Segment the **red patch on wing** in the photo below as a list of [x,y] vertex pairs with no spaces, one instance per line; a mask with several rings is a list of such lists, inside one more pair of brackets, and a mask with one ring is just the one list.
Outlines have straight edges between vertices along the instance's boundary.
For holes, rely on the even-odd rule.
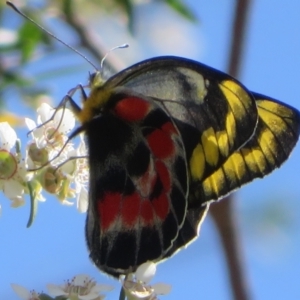
[[116,105],[114,109],[114,110],[117,115],[117,116],[126,121],[131,122],[136,122],[142,120],[147,114],[150,108],[150,105],[148,101],[139,98],[133,97],[129,97],[131,98],[126,98],[119,101]]
[[154,220],[153,219],[154,214],[153,209],[152,202],[146,199],[142,201],[141,210],[141,215],[142,219],[147,227],[147,225],[153,225]]
[[165,123],[164,124],[161,128],[163,131],[171,135],[173,134],[177,134],[178,135],[177,129],[176,128],[172,122],[170,121]]
[[160,197],[155,198],[152,202],[153,207],[156,214],[161,220],[165,220],[169,211],[169,203],[168,196],[164,193],[163,193],[158,196]]
[[140,211],[141,199],[141,198],[137,192],[125,197],[123,200],[122,207],[122,217],[124,225],[131,227],[136,223]]
[[150,148],[154,155],[156,157],[160,159],[164,159],[169,157],[173,155],[175,150],[175,148],[174,143],[169,134],[166,133],[160,129],[157,129],[152,132],[146,137]]
[[166,192],[170,191],[171,187],[171,181],[170,174],[165,164],[161,161],[156,161],[155,166],[156,171],[163,185],[164,189]]
[[115,221],[118,216],[120,212],[120,208],[122,196],[120,193],[115,193],[107,192],[109,193],[105,193],[103,198],[102,199],[97,201],[97,208],[100,220],[100,226],[102,231],[104,231],[108,229],[111,224]]

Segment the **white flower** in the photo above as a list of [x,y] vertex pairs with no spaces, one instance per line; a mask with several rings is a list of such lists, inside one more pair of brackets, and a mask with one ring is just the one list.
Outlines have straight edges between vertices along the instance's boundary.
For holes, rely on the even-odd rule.
[[36,293],[34,290],[30,291],[23,287],[17,284],[11,284],[11,286],[12,288],[19,297],[24,300],[39,300],[39,293]]
[[2,190],[8,199],[9,198],[12,202],[12,207],[19,207],[25,203],[23,196],[24,192],[24,187],[28,179],[26,169],[25,163],[21,156],[19,152],[11,153],[12,149],[17,143],[17,136],[15,132],[7,122],[2,122],[0,125],[0,190]]
[[79,192],[78,192],[76,201],[77,205],[77,209],[80,213],[84,213],[87,212],[88,206],[88,193],[87,189],[83,186],[81,186]]
[[17,138],[16,132],[13,129],[7,122],[3,122],[1,123],[0,124],[0,146],[2,149],[6,149],[8,151],[15,146]]
[[[42,188],[46,191],[56,196],[63,205],[73,205],[73,202],[66,199],[77,197],[77,208],[79,212],[86,212],[88,205],[88,196],[87,185],[89,177],[86,146],[82,134],[79,146],[75,149],[73,144],[69,142],[67,134],[75,127],[75,117],[71,110],[63,107],[55,109],[43,102],[37,110],[37,122],[27,118],[25,121],[33,139],[27,146],[26,153],[26,161],[28,169],[33,171],[31,181],[39,182]],[[40,190],[38,194],[42,200]]]
[[67,299],[74,300],[99,300],[104,299],[104,295],[100,295],[100,292],[104,292],[111,291],[114,287],[107,285],[98,284],[87,275],[78,275],[74,277],[71,281],[67,281],[64,285],[60,285],[48,284],[47,288],[50,294],[55,297],[60,296],[65,296],[69,298]]
[[88,192],[86,187],[89,180],[89,172],[87,158],[87,152],[85,143],[82,135],[80,135],[81,140],[78,148],[71,151],[68,154],[67,162],[62,165],[61,170],[66,174],[67,174],[72,181],[75,185],[75,192],[77,196],[76,203],[77,201],[77,208],[79,212],[83,213],[87,211],[88,203]]
[[48,192],[56,195],[60,202],[65,205],[74,205],[66,198],[74,198],[77,194],[84,198],[84,191],[80,185],[77,193],[70,185],[76,184],[73,177],[68,175],[62,170],[62,166],[67,165],[69,158],[75,150],[72,143],[68,142],[68,138],[67,134],[75,127],[75,118],[73,114],[69,109],[65,108],[54,109],[46,103],[42,103],[37,110],[37,123],[30,119],[26,118],[25,121],[33,139],[27,146],[26,157],[26,161],[28,168],[34,172],[34,179],[40,182],[41,186]]
[[[38,167],[48,161],[54,166],[58,165],[66,159],[68,152],[74,148],[71,143],[65,144],[68,139],[67,134],[75,127],[75,118],[73,113],[68,108],[61,108],[56,110],[46,103],[42,103],[40,107],[36,110],[38,114],[37,119],[37,124],[32,120],[28,118],[25,118],[25,122],[31,133],[33,140],[29,145],[27,151],[32,162]],[[56,159],[56,157],[64,146],[64,149]]]
[[75,198],[75,191],[71,187],[71,180],[58,168],[50,166],[47,166],[37,172],[36,178],[45,191],[52,194],[55,194],[59,201],[64,205],[73,205],[73,202],[68,201],[67,198]]
[[129,275],[123,282],[123,286],[126,295],[129,300],[141,299],[148,300],[153,300],[157,299],[156,295],[164,295],[169,293],[171,289],[171,286],[163,283],[159,283],[152,285],[148,285],[154,276],[156,271],[156,265],[152,262],[146,262],[138,267],[135,274]]
[[42,103],[38,109],[37,110],[37,121],[38,125],[42,125],[47,127],[50,128],[55,128],[58,132],[63,134],[65,135],[67,134],[74,128],[75,124],[75,119],[74,115],[70,109],[66,108],[60,108],[57,110],[46,103]]

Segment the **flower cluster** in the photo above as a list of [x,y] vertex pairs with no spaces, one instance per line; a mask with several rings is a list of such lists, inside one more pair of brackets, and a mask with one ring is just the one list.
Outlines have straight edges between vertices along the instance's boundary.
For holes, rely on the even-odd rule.
[[38,293],[33,290],[29,291],[25,288],[19,285],[15,284],[11,285],[16,294],[23,300],[32,300],[55,299],[81,300],[102,300],[106,297],[101,293],[110,291],[114,288],[108,285],[98,284],[92,279],[87,275],[80,274],[74,277],[70,280],[66,280],[65,284],[60,285],[48,284],[47,289],[50,295],[56,298],[52,298],[48,295],[44,293]]
[[[0,123],[0,189],[11,202],[11,207],[21,207],[25,202],[24,194],[30,195],[31,200],[45,201],[41,191],[45,191],[56,196],[61,203],[67,205],[72,205],[71,198],[77,198],[77,207],[80,212],[85,212],[87,209],[88,197],[87,193],[88,173],[88,168],[86,156],[86,147],[82,135],[77,147],[68,139],[68,135],[75,126],[75,118],[73,114],[69,109],[65,108],[54,109],[44,102],[37,110],[37,122],[26,117],[25,122],[30,132],[31,139],[27,144],[25,157],[21,155],[20,143],[14,130],[6,122]],[[31,201],[32,204],[37,201]]]
[[[19,297],[24,300],[48,300],[52,299],[69,300],[102,300],[106,297],[102,293],[111,291],[113,287],[109,285],[99,284],[87,275],[82,274],[74,277],[70,280],[67,280],[64,284],[60,285],[48,284],[47,288],[49,295],[45,293],[38,293],[33,290],[30,291],[23,287],[17,284],[11,284],[12,288]],[[120,299],[125,299],[125,295],[127,300],[158,300],[157,295],[165,295],[169,293],[171,289],[171,286],[163,283],[158,283],[151,285],[148,284],[153,278],[156,272],[156,265],[152,262],[146,262],[138,267],[135,273],[127,275],[126,278],[121,279],[122,287],[125,294],[123,298],[120,295]]]
[[109,292],[114,288],[111,286],[102,284],[98,284],[92,279],[87,275],[83,275],[78,275],[73,278],[69,281],[62,285],[47,284],[47,288],[50,294],[51,295],[56,297],[59,296],[64,296],[68,299],[73,300],[100,300],[104,299],[104,295],[99,293],[105,292]]

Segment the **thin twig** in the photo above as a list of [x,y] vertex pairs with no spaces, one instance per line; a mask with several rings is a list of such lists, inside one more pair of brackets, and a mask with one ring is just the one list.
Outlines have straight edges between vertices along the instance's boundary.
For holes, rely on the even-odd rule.
[[[222,242],[223,249],[225,254],[227,266],[228,267],[231,286],[234,297],[237,300],[249,300],[250,298],[248,286],[244,269],[243,258],[235,216],[234,207],[234,198],[232,195],[218,203],[211,206],[210,212],[214,220]],[[236,4],[235,15],[232,31],[232,38],[230,55],[228,67],[228,73],[235,77],[238,77],[241,66],[246,31],[250,2],[250,0],[237,0]]]

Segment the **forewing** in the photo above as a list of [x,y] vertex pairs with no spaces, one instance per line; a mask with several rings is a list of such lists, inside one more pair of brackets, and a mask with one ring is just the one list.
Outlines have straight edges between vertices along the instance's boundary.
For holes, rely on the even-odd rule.
[[191,60],[175,57],[159,57],[141,62],[119,73],[108,80],[107,87],[123,86],[137,92],[157,99],[165,108],[171,117],[176,119],[184,141],[189,162],[192,181],[201,181],[221,166],[229,156],[247,142],[254,132],[257,122],[257,110],[254,98],[243,85],[233,78],[226,74],[202,64]]

